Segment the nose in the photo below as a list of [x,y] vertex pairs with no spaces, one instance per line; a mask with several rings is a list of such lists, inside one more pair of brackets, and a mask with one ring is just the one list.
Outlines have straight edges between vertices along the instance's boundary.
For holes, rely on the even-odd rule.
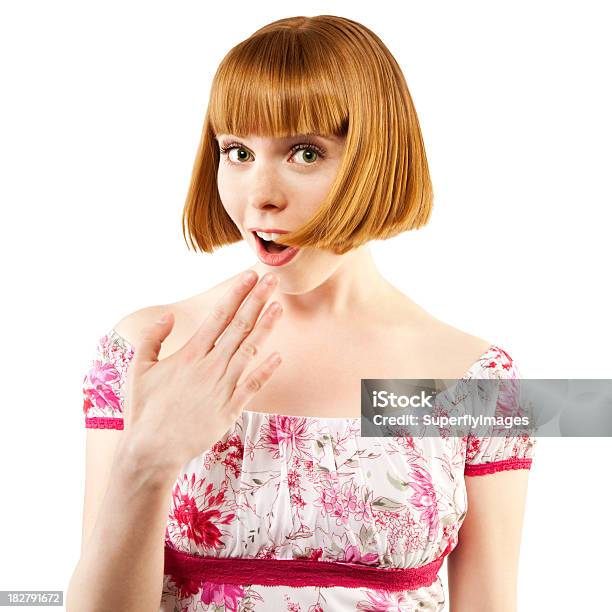
[[283,210],[287,205],[287,201],[286,196],[278,178],[275,174],[273,170],[264,168],[262,164],[262,167],[253,170],[246,188],[248,191],[247,200],[249,207],[262,210]]

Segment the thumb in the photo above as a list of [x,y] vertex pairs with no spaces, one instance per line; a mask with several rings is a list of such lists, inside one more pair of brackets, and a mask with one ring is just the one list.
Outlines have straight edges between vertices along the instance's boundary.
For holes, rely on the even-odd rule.
[[163,314],[159,320],[149,325],[143,330],[140,342],[135,349],[133,360],[141,364],[147,364],[157,362],[161,348],[163,342],[172,330],[174,323],[173,313],[168,311]]

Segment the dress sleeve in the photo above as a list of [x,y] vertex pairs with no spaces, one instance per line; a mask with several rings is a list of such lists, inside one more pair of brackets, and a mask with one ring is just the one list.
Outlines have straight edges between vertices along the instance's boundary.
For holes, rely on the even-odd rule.
[[113,330],[98,339],[94,356],[83,379],[83,410],[86,428],[119,429],[124,429],[125,385],[128,367],[135,349]]
[[[505,470],[522,469],[530,469],[535,448],[536,440],[535,436],[527,433],[513,436],[489,436],[481,437],[470,434],[464,437],[466,445],[466,458],[464,472],[464,476],[474,476],[483,475]],[[518,368],[509,354],[500,347],[494,346],[481,358],[480,365],[476,377],[483,379],[502,379],[509,381],[499,385],[500,390],[497,399],[496,414],[520,414],[517,404],[519,395],[519,384],[511,381],[521,378]]]

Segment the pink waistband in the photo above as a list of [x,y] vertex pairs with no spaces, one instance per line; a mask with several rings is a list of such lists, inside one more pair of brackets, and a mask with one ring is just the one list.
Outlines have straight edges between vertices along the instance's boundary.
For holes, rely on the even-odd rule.
[[164,573],[205,582],[222,583],[239,585],[288,586],[316,586],[329,587],[333,586],[380,589],[391,591],[412,590],[431,585],[436,578],[444,558],[450,551],[451,545],[436,559],[426,565],[414,568],[403,568],[387,569],[352,563],[320,561],[309,559],[298,559],[284,560],[260,558],[224,558],[194,555],[171,548],[166,542],[164,565]]

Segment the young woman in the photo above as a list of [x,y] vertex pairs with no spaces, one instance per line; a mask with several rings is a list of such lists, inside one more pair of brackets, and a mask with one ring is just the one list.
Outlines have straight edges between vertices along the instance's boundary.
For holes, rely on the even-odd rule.
[[443,610],[446,603],[439,568],[447,557],[452,612],[515,611],[518,556],[527,481],[535,441],[528,436],[477,438],[360,437],[361,378],[518,378],[516,366],[503,348],[442,323],[386,281],[374,263],[368,243],[424,226],[430,217],[433,195],[418,119],[400,67],[380,39],[362,24],[336,16],[286,18],[265,26],[228,52],[215,75],[184,214],[184,231],[192,247],[210,253],[220,246],[244,239],[258,256],[249,270],[187,300],[143,309],[127,316],[102,337],[84,383],[87,436],[87,469],[81,558],[73,574],[67,598],[69,612],[93,610],[331,610]]

